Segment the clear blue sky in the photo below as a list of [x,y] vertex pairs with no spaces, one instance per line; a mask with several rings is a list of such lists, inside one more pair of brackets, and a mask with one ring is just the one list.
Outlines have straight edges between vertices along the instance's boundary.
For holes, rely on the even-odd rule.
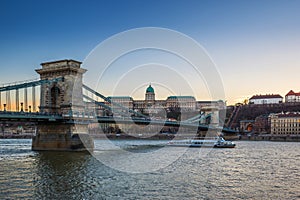
[[195,39],[206,49],[216,64],[223,79],[227,99],[229,103],[235,103],[255,94],[276,93],[284,95],[291,89],[300,91],[299,77],[300,71],[300,1],[284,1],[268,0],[248,1],[244,0],[230,1],[216,1],[212,0],[206,1],[197,0],[193,1],[155,0],[148,1],[144,0],[94,1],[62,0],[28,0],[24,1],[0,0],[0,56],[1,62],[0,83],[22,80],[38,77],[34,70],[42,62],[61,59],[72,59],[83,61],[89,52],[97,45],[110,36],[129,29],[141,27],[162,27],[179,31]]

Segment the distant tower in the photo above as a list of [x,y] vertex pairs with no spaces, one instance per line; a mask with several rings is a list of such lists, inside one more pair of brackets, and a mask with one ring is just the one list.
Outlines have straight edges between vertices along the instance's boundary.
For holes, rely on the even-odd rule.
[[154,108],[153,106],[155,106],[155,95],[153,87],[152,88],[151,83],[146,90],[145,99],[145,108],[143,112],[146,114],[148,114],[153,113],[155,109]]
[[145,98],[146,102],[154,102],[155,100],[155,95],[153,87],[152,88],[151,83],[146,90]]

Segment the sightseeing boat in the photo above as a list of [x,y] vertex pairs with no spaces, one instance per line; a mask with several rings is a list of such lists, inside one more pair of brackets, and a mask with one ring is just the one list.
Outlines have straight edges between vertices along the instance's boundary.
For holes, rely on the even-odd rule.
[[166,145],[170,146],[189,147],[201,147],[220,148],[233,148],[237,145],[231,141],[227,141],[222,137],[216,137],[214,138],[196,138],[192,139],[174,140],[171,141]]

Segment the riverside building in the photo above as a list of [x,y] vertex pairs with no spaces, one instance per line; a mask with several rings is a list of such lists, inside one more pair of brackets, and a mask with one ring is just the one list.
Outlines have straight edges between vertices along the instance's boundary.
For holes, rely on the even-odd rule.
[[282,103],[283,101],[283,97],[281,95],[277,94],[268,94],[266,95],[256,95],[252,96],[249,100],[249,104],[275,104]]
[[280,135],[299,135],[300,133],[300,113],[298,112],[292,112],[288,113],[284,113],[270,114],[269,119],[270,119],[271,133],[271,134]]
[[285,102],[300,102],[300,92],[297,93],[292,90],[290,90],[285,96]]

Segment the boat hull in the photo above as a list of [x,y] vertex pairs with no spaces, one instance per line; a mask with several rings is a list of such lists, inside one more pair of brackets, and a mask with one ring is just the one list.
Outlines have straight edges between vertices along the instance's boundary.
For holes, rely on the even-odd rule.
[[178,147],[182,147],[197,148],[235,148],[235,144],[233,145],[188,145],[172,144],[168,144],[168,146]]
[[236,145],[235,144],[232,144],[228,145],[214,145],[214,148],[235,148]]
[[230,141],[226,141],[222,138],[219,137],[219,138],[212,140],[207,140],[191,139],[181,140],[171,141],[166,145],[171,146],[182,147],[201,148],[233,148],[237,145],[236,144]]

